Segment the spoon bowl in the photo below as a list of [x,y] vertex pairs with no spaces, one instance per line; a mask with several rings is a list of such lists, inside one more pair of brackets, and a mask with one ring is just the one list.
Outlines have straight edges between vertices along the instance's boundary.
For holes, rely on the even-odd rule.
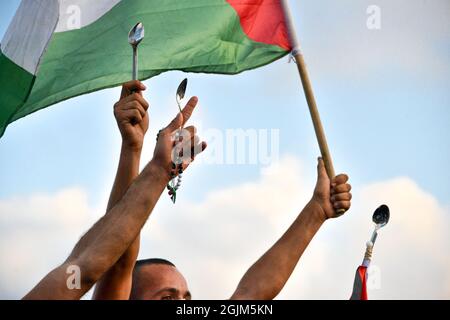
[[130,30],[128,38],[129,43],[134,47],[137,47],[144,38],[145,36],[145,30],[144,25],[140,22],[139,22]]
[[390,211],[388,206],[386,205],[382,205],[376,209],[374,213],[372,218],[373,222],[377,225],[377,228],[380,228],[385,226],[389,221],[390,215]]

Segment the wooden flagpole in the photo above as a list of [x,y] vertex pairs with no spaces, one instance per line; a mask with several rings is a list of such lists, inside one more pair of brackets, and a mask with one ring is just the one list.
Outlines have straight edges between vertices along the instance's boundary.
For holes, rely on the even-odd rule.
[[[292,55],[296,62],[304,91],[311,116],[315,132],[321,153],[329,178],[332,179],[336,176],[324,129],[321,121],[320,116],[314,95],[312,86],[306,66],[305,60],[301,51],[300,46],[293,22],[293,20],[288,2],[287,0],[281,0],[291,43],[293,47]],[[342,209],[335,212],[340,215],[346,212]]]
[[296,62],[302,83],[312,120],[318,142],[322,157],[324,161],[328,176],[332,180],[335,176],[335,172],[332,160],[327,141],[324,129],[321,121],[320,116],[315,99],[312,87],[306,67],[303,55],[301,53],[297,53],[293,56]]

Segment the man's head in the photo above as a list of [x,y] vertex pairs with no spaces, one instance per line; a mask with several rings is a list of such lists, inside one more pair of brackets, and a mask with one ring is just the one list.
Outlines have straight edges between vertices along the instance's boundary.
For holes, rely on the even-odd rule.
[[133,272],[132,287],[130,298],[132,300],[191,300],[191,295],[188,289],[187,282],[172,262],[162,259],[147,259],[138,261],[137,261]]

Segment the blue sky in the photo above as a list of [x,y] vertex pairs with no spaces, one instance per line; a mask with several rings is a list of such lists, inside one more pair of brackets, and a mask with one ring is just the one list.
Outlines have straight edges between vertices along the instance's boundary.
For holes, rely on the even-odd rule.
[[[437,24],[432,29],[444,34],[434,42],[425,28],[422,33],[417,34],[401,25],[401,37],[396,44],[401,47],[403,41],[411,44],[412,51],[401,52],[405,59],[428,46],[442,59],[443,69],[435,73],[433,67],[428,67],[429,60],[420,60],[421,64],[407,70],[398,64],[399,56],[389,57],[390,48],[384,48],[391,28],[398,32],[395,20],[416,24],[421,20],[423,1],[412,2],[409,11],[392,11],[388,2],[379,1],[382,11],[382,28],[376,32],[365,27],[367,2],[343,7],[328,1],[303,1],[302,5],[292,3],[298,31],[309,67],[320,109],[337,170],[351,173],[354,182],[363,183],[398,176],[412,177],[441,200],[447,202],[449,197],[450,175],[446,167],[450,160],[450,154],[447,139],[450,135],[450,91],[447,86],[450,81],[450,41],[447,22],[432,21],[433,11],[420,24]],[[118,95],[119,89],[112,89],[73,99],[32,115],[11,125],[0,143],[0,174],[2,178],[0,197],[39,191],[52,191],[68,185],[79,185],[87,188],[95,201],[96,194],[109,187],[115,168],[119,146],[119,140],[111,110],[112,105]],[[312,165],[318,152],[294,65],[283,59],[272,65],[236,76],[204,75],[188,75],[190,82],[189,93],[198,95],[201,100],[200,114],[203,126],[222,129],[233,128],[280,128],[280,152],[300,156]],[[175,106],[169,104],[169,99],[183,75],[177,71],[148,80],[152,125],[147,140],[175,113]],[[195,179],[208,189],[254,178],[260,170],[257,166],[207,166],[198,171]],[[0,33],[4,33],[18,5],[17,1],[2,2]],[[352,51],[339,50],[328,44],[348,41],[353,32],[358,43],[352,43]],[[352,56],[372,52],[365,62],[363,56],[358,59],[365,70],[358,71],[358,65],[342,71],[353,66],[346,64]],[[336,62],[344,65],[328,69],[320,67],[320,58],[326,59],[326,67]],[[204,190],[196,187],[190,196],[201,196]],[[440,0],[441,6],[449,12],[448,4]]]
[[[297,29],[313,83],[318,104],[337,172],[348,172],[354,188],[401,177],[408,177],[447,208],[450,204],[449,142],[450,130],[450,4],[447,0],[433,1],[348,1],[343,5],[331,0],[291,1]],[[114,88],[72,99],[29,116],[10,125],[0,143],[0,201],[29,194],[54,193],[66,188],[79,187],[87,192],[89,205],[99,206],[109,191],[114,177],[120,146],[120,138],[111,109],[121,89]],[[314,177],[316,160],[319,153],[308,111],[295,66],[285,58],[265,67],[234,76],[188,74],[189,82],[188,94],[200,96],[200,105],[192,122],[199,121],[203,128],[230,129],[280,129],[280,157],[290,155],[300,160],[307,177]],[[214,191],[257,180],[263,167],[258,165],[198,165],[185,175],[182,197],[190,201],[201,201]],[[147,136],[143,162],[149,161],[155,135],[176,113],[174,93],[179,82],[186,76],[180,72],[171,72],[146,81],[148,89],[146,96],[150,102],[150,129]],[[4,34],[20,1],[14,0],[0,3],[0,34]],[[376,3],[381,9],[381,30],[368,30],[366,7]]]

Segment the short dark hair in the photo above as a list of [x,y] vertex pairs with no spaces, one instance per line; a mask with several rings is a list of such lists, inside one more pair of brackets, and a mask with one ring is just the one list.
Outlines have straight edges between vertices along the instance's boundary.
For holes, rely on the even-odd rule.
[[176,268],[175,264],[165,259],[157,258],[153,258],[149,259],[145,259],[136,261],[135,266],[133,270],[132,282],[132,286],[130,294],[130,300],[135,300],[137,292],[139,285],[138,281],[139,277],[139,269],[142,267],[150,265],[167,265]]
[[152,258],[148,259],[140,260],[136,261],[135,268],[138,268],[142,266],[157,264],[168,265],[173,267],[177,267],[173,263],[165,259],[159,258]]

